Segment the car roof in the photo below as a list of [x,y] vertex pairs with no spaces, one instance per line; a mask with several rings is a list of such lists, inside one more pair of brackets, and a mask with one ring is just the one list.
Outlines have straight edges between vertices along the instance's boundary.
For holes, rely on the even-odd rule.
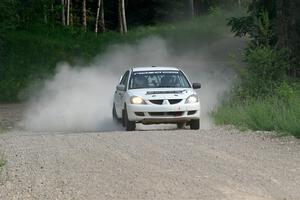
[[169,70],[177,71],[180,70],[176,67],[159,66],[151,66],[149,67],[133,67],[132,70],[133,72],[142,71],[154,71]]

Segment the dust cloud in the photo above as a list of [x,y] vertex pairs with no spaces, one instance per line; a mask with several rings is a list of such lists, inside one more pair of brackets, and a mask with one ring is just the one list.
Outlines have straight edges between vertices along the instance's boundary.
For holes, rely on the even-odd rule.
[[[202,88],[198,91],[201,101],[201,128],[210,128],[213,124],[208,114],[211,110],[219,104],[221,98],[231,87],[234,75],[228,66],[228,44],[232,44],[234,40],[231,36],[226,39],[216,42],[208,47],[188,52],[172,53],[170,47],[165,40],[157,37],[153,37],[142,40],[136,44],[132,44],[116,45],[109,48],[106,53],[96,58],[93,63],[88,66],[71,66],[66,63],[62,63],[58,64],[56,73],[53,78],[46,81],[42,89],[36,93],[29,102],[22,121],[22,125],[25,129],[37,131],[96,131],[123,130],[113,123],[111,117],[112,104],[115,87],[120,77],[128,68],[136,66],[178,66],[190,77],[191,82],[201,82]],[[242,46],[242,41],[234,41],[237,45],[231,48],[235,50]],[[217,52],[222,52],[222,56]]]

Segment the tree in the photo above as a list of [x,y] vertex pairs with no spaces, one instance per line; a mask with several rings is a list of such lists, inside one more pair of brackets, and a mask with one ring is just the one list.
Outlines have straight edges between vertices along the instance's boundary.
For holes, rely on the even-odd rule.
[[191,17],[194,17],[195,13],[195,6],[194,2],[195,4],[194,0],[191,0],[189,1],[190,5],[190,11]]
[[122,33],[127,33],[127,24],[126,20],[125,5],[125,0],[118,0],[118,8],[119,24],[119,31]]
[[82,20],[84,21],[82,21],[84,29],[85,32],[87,29],[87,15],[86,4],[86,0],[83,0],[82,5]]
[[300,63],[300,32],[298,27],[300,26],[300,16],[299,12],[300,6],[300,2],[297,0],[280,0],[276,1],[270,0],[259,1],[257,0],[252,2],[249,6],[248,13],[249,15],[244,17],[234,18],[234,17],[230,19],[229,23],[232,27],[232,31],[236,33],[236,36],[248,36],[252,39],[252,43],[251,47],[262,46],[269,46],[273,48],[283,48],[289,52],[290,61],[293,66],[289,73],[294,76],[300,76],[300,71],[299,67]]
[[104,2],[105,1],[101,0],[102,1],[100,11],[100,28],[101,32],[105,32],[105,25],[104,10]]
[[72,0],[67,0],[67,15],[66,19],[67,17],[66,21],[66,25],[69,26],[70,24],[70,1]]
[[252,40],[252,46],[275,46],[278,40],[275,29],[276,11],[275,12],[276,4],[273,0],[266,0],[264,1],[254,1],[250,4],[248,10],[248,16],[238,17],[233,17],[229,20],[229,24],[232,28],[232,31],[235,32],[236,36],[242,37],[245,36],[249,36]]
[[9,0],[1,0],[0,3],[0,40],[1,38],[1,32],[7,30],[16,28],[19,20],[19,16],[17,10],[17,2]]
[[299,12],[300,6],[300,2],[297,0],[278,0],[276,6],[276,10],[277,18],[275,22],[276,26],[275,27],[276,33],[278,36],[278,40],[279,46],[288,49],[293,59],[292,62],[292,68],[290,71],[290,75],[297,77],[300,77],[300,35],[300,16]]
[[[104,9],[103,0],[98,0],[97,9],[96,15],[95,28],[95,33],[98,33],[99,31],[99,27],[100,29],[100,32],[104,32],[105,30],[104,12]],[[100,27],[99,26],[100,24]]]
[[66,25],[65,14],[65,0],[61,0],[62,14],[61,12],[62,18],[62,24],[65,25]]

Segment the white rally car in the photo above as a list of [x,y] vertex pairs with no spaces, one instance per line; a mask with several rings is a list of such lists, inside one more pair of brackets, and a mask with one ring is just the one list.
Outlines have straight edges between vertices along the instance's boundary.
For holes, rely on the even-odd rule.
[[139,67],[137,68],[133,68],[125,72],[125,73],[120,79],[115,91],[112,114],[115,121],[122,121],[123,126],[129,131],[135,130],[136,123],[149,124],[174,123],[177,124],[178,128],[182,128],[186,125],[189,125],[191,129],[199,129],[200,125],[200,103],[199,98],[194,89],[202,88],[200,83],[195,83],[191,84],[184,73],[180,69],[173,67]]

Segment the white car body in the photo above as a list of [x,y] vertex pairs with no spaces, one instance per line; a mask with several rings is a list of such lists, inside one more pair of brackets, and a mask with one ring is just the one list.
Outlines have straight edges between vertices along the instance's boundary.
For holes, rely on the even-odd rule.
[[[200,120],[200,100],[193,88],[193,84],[191,84],[184,73],[176,67],[140,67],[138,68],[133,68],[129,70],[121,77],[114,95],[114,103],[113,112],[114,118],[123,120],[123,126],[126,126],[128,130],[134,130],[135,126],[135,123],[152,124],[168,123],[187,124],[193,120]],[[180,76],[184,76],[188,84],[187,87],[171,87],[166,88],[162,87],[156,88],[137,88],[133,89],[129,87],[129,83],[133,75],[146,74],[149,73],[163,73],[161,76],[165,73],[180,73]],[[186,103],[187,99],[192,96],[197,98],[197,102]],[[128,128],[126,123],[126,119],[134,127]],[[137,98],[138,104],[134,104],[132,98]],[[200,89],[200,84],[196,87]],[[192,129],[198,129],[197,126]],[[159,80],[162,81],[163,77]],[[142,100],[142,103],[138,102]]]

